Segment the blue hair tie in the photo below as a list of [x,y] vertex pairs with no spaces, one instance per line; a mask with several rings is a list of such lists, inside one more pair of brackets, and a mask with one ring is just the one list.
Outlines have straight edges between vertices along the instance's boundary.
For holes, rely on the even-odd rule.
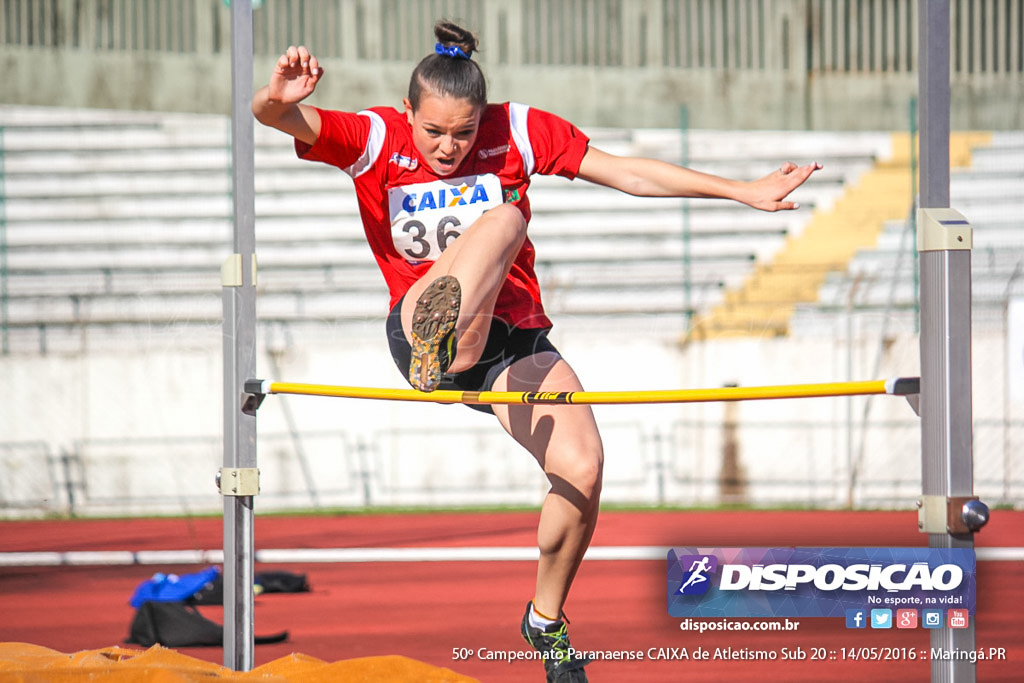
[[442,55],[454,58],[471,59],[470,55],[465,52],[460,48],[454,45],[446,47],[439,42],[435,46],[435,50],[436,54]]

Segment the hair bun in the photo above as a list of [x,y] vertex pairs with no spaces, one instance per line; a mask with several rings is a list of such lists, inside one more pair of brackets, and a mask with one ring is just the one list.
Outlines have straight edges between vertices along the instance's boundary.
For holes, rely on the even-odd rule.
[[[478,50],[478,42],[476,36],[466,29],[452,22],[446,21],[438,21],[433,28],[438,44],[437,54],[469,58]],[[459,50],[462,54],[458,54]]]
[[487,91],[486,80],[478,63],[470,57],[477,48],[477,38],[469,31],[451,22],[439,21],[433,26],[436,38],[435,53],[424,56],[417,65],[410,78],[408,99],[413,111],[417,111],[424,93],[468,101],[476,107],[484,107],[487,103]]

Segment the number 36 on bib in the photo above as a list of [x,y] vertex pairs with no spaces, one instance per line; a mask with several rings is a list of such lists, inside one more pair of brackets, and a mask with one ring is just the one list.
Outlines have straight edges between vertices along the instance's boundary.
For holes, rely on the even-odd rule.
[[469,226],[487,210],[503,204],[500,180],[493,173],[396,187],[388,190],[393,243],[397,251],[408,261],[433,261]]

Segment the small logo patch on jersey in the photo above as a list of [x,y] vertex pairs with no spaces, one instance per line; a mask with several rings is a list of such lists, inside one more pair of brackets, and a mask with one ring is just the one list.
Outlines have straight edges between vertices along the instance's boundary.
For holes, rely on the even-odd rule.
[[395,151],[390,158],[390,162],[395,164],[402,168],[405,168],[411,171],[416,169],[418,166],[418,160],[402,155]]
[[520,201],[520,194],[518,188],[503,188],[503,199],[504,203],[512,203]]
[[485,160],[497,156],[507,153],[510,149],[509,143],[501,146],[487,149],[481,149],[478,153],[478,155],[481,160]]

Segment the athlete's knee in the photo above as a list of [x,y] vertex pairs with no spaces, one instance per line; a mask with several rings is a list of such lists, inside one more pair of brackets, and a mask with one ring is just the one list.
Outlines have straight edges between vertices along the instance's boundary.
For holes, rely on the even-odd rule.
[[495,229],[503,231],[510,243],[520,243],[525,239],[527,231],[527,223],[521,211],[512,204],[504,204],[488,211],[486,216],[494,225],[489,227],[489,231]]
[[601,489],[603,474],[603,450],[600,440],[595,438],[560,444],[556,448],[560,451],[557,456],[558,465],[557,472],[553,472],[581,496],[591,502],[596,501]]

